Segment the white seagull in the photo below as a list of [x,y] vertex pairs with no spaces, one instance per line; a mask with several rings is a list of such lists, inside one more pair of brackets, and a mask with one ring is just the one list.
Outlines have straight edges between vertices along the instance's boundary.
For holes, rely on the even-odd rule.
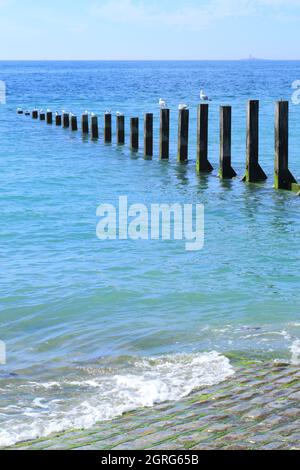
[[121,112],[117,111],[116,114],[116,116],[122,116],[125,115]]
[[203,90],[201,90],[200,93],[200,100],[203,101],[210,101],[209,97],[207,96]]
[[161,109],[162,109],[166,108],[167,104],[166,101],[161,98],[159,100],[159,105]]
[[105,115],[107,115],[111,114],[111,110],[106,110],[105,113]]
[[188,109],[188,105],[187,105],[183,103],[181,103],[180,105],[179,103],[178,109],[181,110],[187,110]]

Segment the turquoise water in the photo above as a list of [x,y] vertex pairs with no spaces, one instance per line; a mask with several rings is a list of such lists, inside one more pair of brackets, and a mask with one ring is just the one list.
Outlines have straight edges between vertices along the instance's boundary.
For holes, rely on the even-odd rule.
[[[148,62],[32,63],[0,62],[0,80],[6,80],[8,94],[6,106],[0,105],[1,262],[0,309],[0,339],[7,344],[7,364],[0,367],[0,446],[53,431],[79,426],[90,426],[98,419],[106,419],[138,406],[150,406],[159,401],[179,398],[196,387],[230,377],[233,368],[223,355],[233,353],[254,357],[280,359],[297,358],[300,337],[299,252],[300,233],[299,198],[288,192],[273,190],[274,132],[274,100],[291,98],[293,81],[300,78],[300,62]],[[186,252],[183,241],[99,241],[96,236],[96,210],[100,203],[117,204],[119,195],[127,195],[130,203],[201,203],[205,205],[205,247],[199,252]],[[237,179],[223,183],[217,178],[218,156],[218,120],[220,104],[231,104],[233,108],[233,166],[241,178],[245,167],[245,133],[246,101],[251,98],[261,99],[261,164],[270,179],[259,185],[245,185]],[[144,112],[154,112],[155,150],[153,161],[144,160],[142,152],[132,156],[128,144],[121,148],[103,144],[103,114],[106,109],[125,112],[127,136],[130,115],[142,118]],[[34,107],[73,111],[79,115],[86,110],[100,114],[101,130],[99,142],[82,139],[81,135],[15,114],[18,106],[30,109]],[[212,175],[199,177],[195,173],[196,108],[201,87],[214,99],[210,104],[210,160],[215,169]],[[176,162],[177,107],[180,102],[189,103],[191,115],[189,165],[179,166]],[[171,110],[171,162],[158,162],[159,97],[165,97]],[[300,179],[300,106],[290,105],[290,168],[296,178]]]

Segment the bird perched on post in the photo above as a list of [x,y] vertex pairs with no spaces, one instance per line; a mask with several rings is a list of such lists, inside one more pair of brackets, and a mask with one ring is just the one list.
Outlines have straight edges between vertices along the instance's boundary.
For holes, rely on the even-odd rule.
[[187,110],[188,109],[188,105],[181,103],[180,105],[179,103],[178,109],[181,110]]
[[161,98],[159,100],[159,105],[161,109],[162,109],[166,108],[167,104],[166,101]]
[[201,90],[200,93],[200,100],[203,101],[211,101],[208,96],[207,96],[203,90]]

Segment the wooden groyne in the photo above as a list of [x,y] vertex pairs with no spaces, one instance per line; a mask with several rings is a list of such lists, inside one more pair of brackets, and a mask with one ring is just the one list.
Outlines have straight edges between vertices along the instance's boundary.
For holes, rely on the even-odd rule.
[[[300,186],[289,170],[289,101],[277,101],[275,108],[275,146],[274,185],[275,189],[282,189],[292,191],[300,195]],[[249,100],[247,106],[246,149],[246,167],[245,174],[241,181],[248,183],[258,183],[266,180],[267,176],[259,163],[259,100]],[[218,176],[222,179],[230,179],[238,177],[232,165],[232,110],[231,106],[220,106],[220,143],[219,166]],[[204,173],[209,173],[214,169],[209,160],[208,132],[209,128],[209,103],[203,103],[198,106],[196,145],[196,170],[199,174]],[[179,163],[186,164],[189,158],[189,126],[190,116],[188,107],[180,104],[178,115],[178,144],[177,159]],[[170,160],[170,109],[162,108],[160,114],[159,156],[160,160]],[[83,135],[90,135],[92,140],[99,140],[99,129],[98,116],[84,112],[81,118],[81,131]],[[144,157],[152,159],[153,155],[153,113],[145,113],[144,118]],[[55,114],[55,124],[64,128],[69,128],[73,131],[78,131],[77,115],[63,111]],[[130,147],[133,153],[139,151],[139,117],[130,117]],[[116,145],[125,145],[125,118],[123,114],[117,112],[116,119]],[[104,143],[111,144],[113,139],[112,120],[112,113],[107,111],[104,115],[104,126],[103,131]],[[53,125],[53,112],[34,109],[30,114],[34,120],[46,121],[48,125]],[[19,107],[16,113],[24,114]]]

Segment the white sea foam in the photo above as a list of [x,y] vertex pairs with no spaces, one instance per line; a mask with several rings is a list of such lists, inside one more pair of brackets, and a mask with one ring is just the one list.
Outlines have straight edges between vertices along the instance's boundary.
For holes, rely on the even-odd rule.
[[103,374],[97,369],[84,369],[89,371],[88,377],[71,380],[64,378],[57,380],[53,388],[54,382],[42,382],[37,391],[37,383],[28,382],[29,391],[35,390],[30,404],[19,402],[18,411],[10,418],[9,423],[3,422],[0,431],[0,446],[8,446],[20,441],[33,439],[53,433],[73,428],[89,428],[99,421],[111,419],[122,414],[127,411],[136,409],[140,407],[150,407],[161,402],[177,400],[186,396],[199,387],[219,383],[235,373],[227,358],[214,351],[209,353],[168,355],[154,358],[136,359],[127,370],[118,369],[116,374],[112,369],[109,373]]
[[292,344],[291,348],[290,348],[292,355],[291,361],[293,365],[299,365],[300,363],[300,340],[295,340]]

